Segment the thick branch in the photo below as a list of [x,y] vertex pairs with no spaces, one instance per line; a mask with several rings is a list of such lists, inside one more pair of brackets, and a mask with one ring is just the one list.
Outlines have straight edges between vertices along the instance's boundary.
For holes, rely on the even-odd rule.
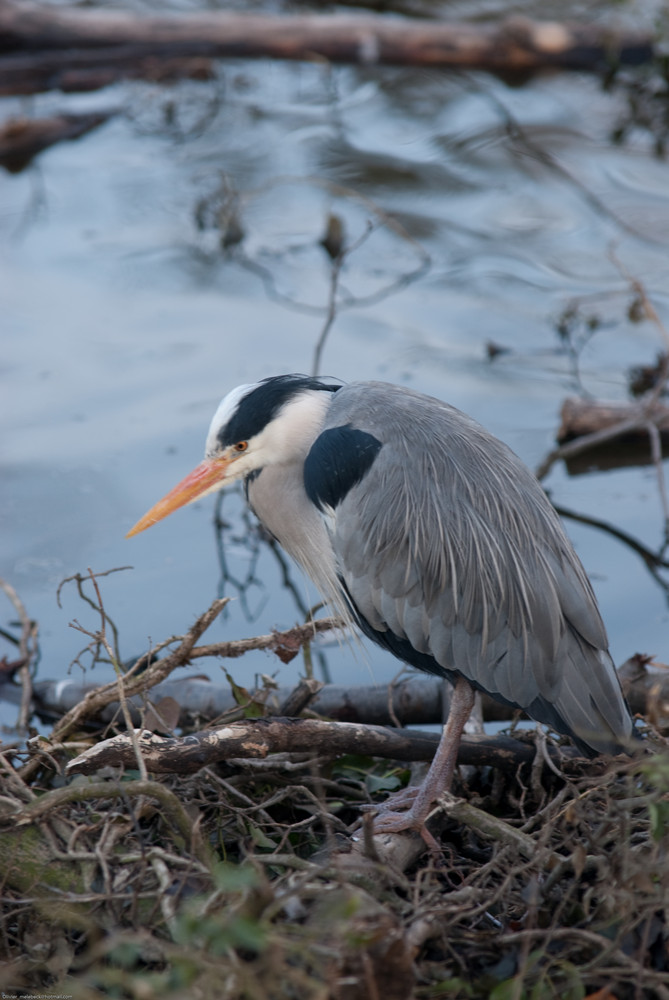
[[535,22],[514,16],[498,23],[469,24],[372,15],[353,16],[338,14],[299,15],[241,14],[234,12],[196,12],[148,16],[125,11],[45,6],[25,0],[1,0],[0,15],[0,92],[10,92],[29,72],[28,58],[38,54],[32,65],[37,75],[36,86],[59,86],[58,77],[72,70],[87,71],[121,59],[129,64],[148,57],[167,58],[192,56],[245,58],[256,57],[296,60],[325,59],[335,63],[409,65],[435,67],[482,68],[494,71],[528,72],[549,66],[576,69],[593,69],[620,63],[641,63],[653,58],[653,41],[647,34],[617,31],[613,27]]
[[[375,725],[418,725],[441,724],[443,720],[442,680],[431,676],[411,675],[392,685],[324,685],[310,701],[309,710],[336,721],[368,723]],[[150,700],[154,705],[163,698],[175,699],[180,711],[177,725],[185,726],[195,719],[205,722],[213,720],[239,707],[229,684],[217,684],[201,678],[185,679],[162,682],[151,689]],[[50,717],[69,711],[91,692],[100,688],[69,680],[55,681],[37,681],[34,687],[34,706],[38,714]],[[645,715],[648,690],[660,691],[660,696],[669,703],[669,677],[656,671],[649,673],[645,666],[631,678],[626,671],[623,681],[631,710]],[[269,714],[293,715],[298,712],[287,711],[294,688],[280,687],[268,694],[262,692],[265,708]],[[486,722],[512,721],[517,711],[504,705],[487,695],[483,695],[483,717]],[[138,725],[146,699],[137,695],[129,700],[133,721]],[[98,717],[107,723],[118,713],[118,703],[115,699],[99,712]],[[0,688],[0,693],[5,700],[13,700],[14,687],[8,684]],[[196,647],[190,652],[193,659],[204,647]]]
[[[422,732],[348,723],[327,722],[319,720],[273,718],[244,721],[178,738],[162,737],[145,730],[137,734],[140,751],[150,772],[188,774],[221,761],[238,758],[264,759],[271,753],[312,753],[328,758],[346,754],[360,754],[408,761],[431,760],[439,742],[439,735]],[[471,764],[493,764],[513,772],[523,763],[530,763],[535,757],[535,747],[507,737],[482,737],[464,736],[457,762]],[[93,746],[68,763],[66,772],[89,774],[104,766],[135,766],[136,760],[130,734],[121,734]]]

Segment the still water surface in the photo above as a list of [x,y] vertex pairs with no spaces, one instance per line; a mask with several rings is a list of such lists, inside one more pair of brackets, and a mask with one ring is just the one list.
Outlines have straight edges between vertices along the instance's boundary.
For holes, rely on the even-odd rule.
[[[97,132],[49,150],[20,175],[0,174],[0,295],[2,299],[0,569],[41,627],[40,678],[63,677],[85,640],[67,624],[75,618],[94,629],[98,620],[68,586],[58,607],[55,588],[68,574],[132,565],[101,583],[106,606],[119,628],[125,658],[188,626],[221,589],[237,599],[208,635],[213,642],[290,626],[301,617],[275,557],[257,539],[237,494],[225,499],[227,583],[222,581],[215,541],[212,498],[188,508],[134,540],[123,535],[144,511],[200,460],[210,416],[229,387],[282,371],[310,371],[330,292],[332,264],[320,244],[329,213],[343,219],[350,252],[340,277],[337,314],[322,355],[321,372],[349,379],[381,378],[435,394],[468,411],[535,466],[552,445],[562,399],[580,388],[556,331],[557,320],[573,300],[600,324],[579,355],[581,386],[599,398],[625,399],[626,366],[653,361],[662,341],[653,324],[632,322],[626,314],[632,295],[611,252],[644,285],[661,317],[669,326],[669,166],[654,155],[652,137],[637,129],[622,146],[610,140],[627,107],[623,89],[605,91],[594,75],[554,74],[513,87],[483,73],[451,74],[398,69],[366,70],[258,61],[220,64],[215,81],[162,87],[134,82],[91,95],[45,95],[26,102],[0,101],[3,115],[108,107],[118,112]],[[639,650],[668,661],[666,581],[652,579],[639,557],[607,534],[570,522],[566,525],[595,586],[618,663]],[[663,525],[655,472],[647,466],[570,476],[558,465],[545,482],[556,504],[614,523],[655,550],[662,542]],[[333,644],[327,651],[327,666],[337,682],[386,682],[397,666],[372,648],[364,656]],[[231,666],[243,684],[260,672],[276,673],[282,684],[295,679],[300,668],[259,653]],[[484,348],[489,339],[511,349],[491,363]],[[317,599],[294,571],[299,596],[308,606]],[[209,677],[221,680],[219,665],[210,665]]]

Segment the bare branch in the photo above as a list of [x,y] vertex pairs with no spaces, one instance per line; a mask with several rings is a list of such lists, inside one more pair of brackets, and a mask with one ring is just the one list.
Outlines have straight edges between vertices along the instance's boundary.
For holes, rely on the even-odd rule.
[[13,605],[19,618],[21,629],[21,636],[19,642],[19,648],[21,664],[18,672],[21,679],[22,691],[21,703],[17,720],[17,729],[22,732],[26,730],[31,713],[32,693],[32,686],[31,667],[37,653],[37,643],[38,627],[37,623],[30,620],[24,605],[15,589],[4,579],[0,578],[0,587]]
[[124,678],[96,689],[85,696],[82,702],[67,713],[54,729],[53,738],[60,741],[76,726],[95,714],[106,705],[116,700],[118,696],[119,685],[123,685],[124,693],[127,698],[151,688],[170,675],[176,668],[184,665],[190,661],[193,648],[198,639],[211,625],[227,602],[227,598],[215,600],[207,611],[197,619],[191,628],[181,639],[179,646],[164,658],[152,664],[138,677]]
[[[233,722],[228,725],[178,738],[160,736],[145,730],[138,732],[139,746],[151,772],[189,774],[220,761],[238,758],[263,759],[271,753],[312,753],[330,758],[344,754],[361,754],[409,761],[431,760],[439,742],[438,734],[351,723],[304,719],[268,718]],[[476,764],[493,762],[499,767],[516,770],[521,763],[531,761],[535,754],[534,746],[505,736],[491,737],[464,736],[458,762]],[[132,766],[134,761],[133,743],[129,735],[121,734],[95,745],[79,755],[67,765],[67,773],[91,773],[103,766]]]

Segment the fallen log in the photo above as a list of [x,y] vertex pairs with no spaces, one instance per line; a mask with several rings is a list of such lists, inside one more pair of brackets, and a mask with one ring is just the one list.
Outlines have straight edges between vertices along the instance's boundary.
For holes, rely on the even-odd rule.
[[48,6],[26,0],[1,0],[0,5],[0,93],[25,92],[33,70],[35,88],[66,86],[73,73],[100,72],[106,63],[114,64],[117,72],[143,60],[181,57],[232,58],[269,58],[291,60],[321,60],[362,65],[409,65],[434,68],[476,68],[505,73],[526,73],[548,68],[599,70],[622,64],[641,64],[654,58],[654,43],[651,35],[598,24],[564,24],[513,17],[490,23],[463,23],[402,18],[396,16],[328,14],[302,15],[249,14],[225,11],[146,15],[120,10]]
[[[362,722],[380,726],[441,724],[444,718],[443,683],[439,678],[412,674],[391,685],[323,685],[309,700],[309,711],[327,718],[344,722]],[[185,726],[194,719],[206,723],[234,710],[239,704],[229,684],[216,684],[202,677],[163,681],[153,686],[148,694],[150,703],[154,705],[167,698],[177,703],[180,712],[175,726]],[[650,697],[654,706],[660,702],[669,704],[669,670],[648,665],[651,658],[637,655],[620,667],[619,672],[632,713],[648,715]],[[33,688],[34,710],[43,717],[53,718],[69,712],[100,687],[67,679],[36,681]],[[287,686],[249,696],[261,701],[268,715],[299,714],[290,707],[295,688]],[[483,695],[483,717],[486,722],[512,721],[517,711],[487,696]],[[139,694],[128,698],[128,705],[134,724],[142,724],[141,714],[146,705],[146,696]],[[110,722],[119,712],[119,702],[114,700],[95,716],[104,722]],[[21,696],[18,686],[5,684],[0,686],[0,698],[14,702]]]
[[[438,678],[411,675],[391,686],[385,685],[323,685],[310,702],[309,707],[314,713],[337,721],[366,722],[379,725],[408,724],[441,724],[443,720],[443,682]],[[237,708],[239,704],[229,684],[216,684],[202,677],[165,681],[152,688],[149,694],[152,705],[167,697],[178,703],[180,711],[177,725],[186,725],[195,718],[201,723],[211,721]],[[33,691],[34,707],[39,715],[53,718],[71,710],[99,686],[68,680],[58,681],[36,681]],[[288,710],[294,688],[280,687],[273,691],[250,694],[250,699],[262,700],[268,714],[298,714]],[[507,721],[513,717],[513,711],[491,699],[485,699],[484,716],[489,721]],[[128,705],[134,722],[139,725],[145,701],[140,694],[128,699]],[[96,717],[107,723],[118,714],[118,700],[106,706]],[[14,690],[18,697],[18,689],[5,685],[0,688],[0,696],[11,701],[10,691]]]

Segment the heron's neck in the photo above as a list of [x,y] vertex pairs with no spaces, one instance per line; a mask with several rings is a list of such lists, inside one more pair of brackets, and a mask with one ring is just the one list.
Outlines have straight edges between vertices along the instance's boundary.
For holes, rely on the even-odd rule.
[[336,560],[324,518],[308,498],[303,481],[303,460],[268,466],[246,481],[246,494],[250,506],[263,525],[277,540],[282,547],[298,564],[329,603],[333,612],[350,619],[350,612],[338,578]]

